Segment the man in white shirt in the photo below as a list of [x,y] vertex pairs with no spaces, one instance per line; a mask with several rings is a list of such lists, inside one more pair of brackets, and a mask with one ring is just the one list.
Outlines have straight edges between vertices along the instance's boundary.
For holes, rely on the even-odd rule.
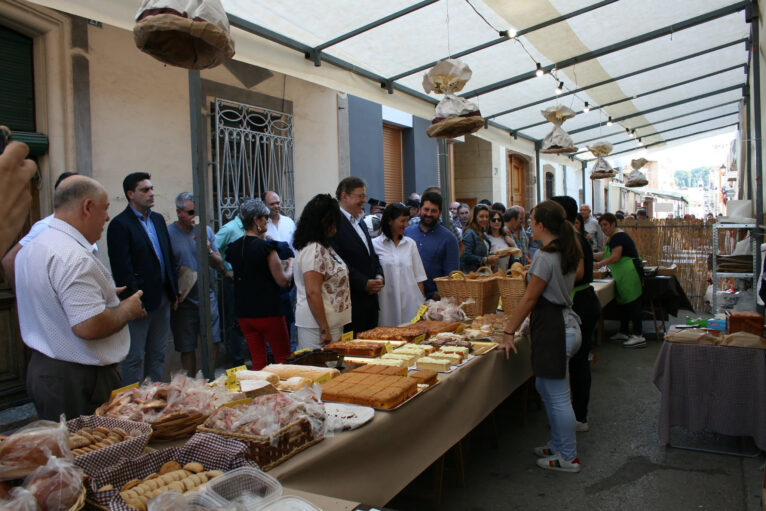
[[101,236],[104,225],[109,219],[108,212],[109,203],[106,191],[96,180],[83,176],[71,176],[57,188],[54,199],[55,213],[47,229],[20,251],[15,263],[19,322],[23,341],[32,351],[27,373],[26,387],[41,419],[56,420],[62,412],[69,418],[91,414],[99,405],[108,400],[112,390],[122,385],[118,365],[127,355],[130,345],[130,334],[126,327],[128,322],[146,315],[141,305],[141,290],[120,302],[112,275],[93,253],[92,246]]
[[584,204],[580,206],[580,212],[584,220],[583,227],[585,236],[590,243],[594,253],[603,251],[605,239],[599,223],[591,214],[591,209],[589,205]]
[[267,225],[267,236],[276,241],[280,241],[288,243],[291,249],[296,228],[295,222],[290,218],[280,214],[281,206],[281,200],[278,194],[273,191],[267,191],[263,197],[263,201],[270,210],[269,219]]

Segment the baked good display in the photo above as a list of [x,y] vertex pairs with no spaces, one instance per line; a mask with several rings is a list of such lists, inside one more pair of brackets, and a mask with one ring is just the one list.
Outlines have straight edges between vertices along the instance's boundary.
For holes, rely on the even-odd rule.
[[370,365],[363,365],[351,371],[354,373],[377,374],[381,375],[398,376],[407,376],[407,369],[402,367],[395,367],[391,366],[368,364]]
[[141,435],[141,431],[137,429],[132,430],[129,432],[122,428],[118,427],[110,429],[103,427],[85,427],[69,434],[69,446],[73,455],[78,456],[110,446]]
[[409,377],[415,379],[418,384],[425,384],[431,386],[438,382],[437,373],[435,370],[421,369],[409,374]]
[[461,346],[470,349],[471,345],[469,341],[465,340],[464,336],[449,336],[451,337],[444,336],[440,337],[436,336],[426,340],[419,343],[422,345],[429,345],[434,347],[439,348],[443,346]]
[[313,380],[305,377],[299,376],[295,376],[285,380],[281,380],[277,387],[281,391],[296,391],[302,388],[309,386],[313,384]]
[[23,478],[39,467],[46,465],[50,457],[64,458],[71,459],[72,455],[69,447],[68,434],[65,424],[48,421],[37,421],[23,428],[6,438],[0,445],[0,480],[10,480]]
[[305,365],[323,367],[337,367],[340,358],[338,353],[331,350],[318,348],[311,351],[303,351],[295,354],[283,361],[283,364],[290,364]]
[[432,352],[437,348],[433,346],[421,343],[419,344],[413,344],[409,343],[401,346],[393,350],[394,353],[410,353],[417,354],[422,356]]
[[463,358],[461,354],[455,353],[446,353],[441,351],[437,351],[428,356],[431,358],[448,360],[451,365],[458,365],[463,362]]
[[271,364],[262,369],[263,371],[275,374],[281,379],[285,380],[297,376],[310,379],[314,382],[321,383],[340,375],[340,371],[334,368],[301,365],[285,364]]
[[392,409],[417,393],[417,381],[409,377],[359,373],[351,372],[342,375],[322,385],[322,399],[328,401],[336,401],[373,407],[383,409]]
[[147,510],[147,501],[167,491],[175,491],[180,494],[190,491],[198,490],[203,484],[216,477],[223,475],[224,471],[216,470],[205,471],[202,464],[194,462],[188,463],[182,467],[180,463],[173,461],[163,464],[159,471],[148,476],[143,479],[134,479],[126,483],[119,489],[120,495],[129,507],[143,511]]
[[45,465],[39,467],[24,480],[24,488],[32,494],[36,503],[36,508],[41,511],[51,511],[68,510],[77,504],[80,499],[84,502],[83,480],[84,474],[80,468],[73,465],[70,460],[51,457]]
[[440,358],[433,358],[429,356],[421,358],[416,362],[416,366],[418,370],[423,370],[427,369],[435,371],[448,371],[452,365],[450,361],[446,359]]
[[490,327],[494,330],[504,330],[508,318],[505,313],[497,313],[495,314],[488,314],[480,316],[474,319],[470,328],[487,331],[486,327]]
[[466,347],[462,346],[442,346],[440,349],[441,352],[450,353],[460,353],[465,359],[469,355],[470,349]]
[[[262,395],[266,395],[278,393],[279,391],[273,384],[265,380],[244,380],[239,383],[241,392],[245,394],[246,397],[250,398],[254,398]],[[278,382],[281,381],[277,379]]]
[[417,354],[411,353],[405,353],[399,352],[401,353],[386,353],[380,358],[385,359],[402,360],[409,366],[416,360],[422,356]]
[[415,326],[427,329],[427,335],[432,336],[442,332],[453,332],[457,331],[463,327],[463,322],[455,321],[422,320],[414,324]]
[[278,385],[279,383],[280,377],[273,372],[245,370],[240,370],[235,373],[237,383],[248,380],[256,380],[265,381],[273,385]]
[[379,327],[356,334],[358,339],[386,340],[399,340],[409,342],[413,342],[413,340],[422,335],[427,335],[427,328],[422,327],[418,323],[402,327]]
[[326,345],[324,349],[332,350],[343,355],[367,357],[376,357],[381,355],[385,348],[383,344],[379,343],[368,342],[357,340],[350,341],[337,341]]

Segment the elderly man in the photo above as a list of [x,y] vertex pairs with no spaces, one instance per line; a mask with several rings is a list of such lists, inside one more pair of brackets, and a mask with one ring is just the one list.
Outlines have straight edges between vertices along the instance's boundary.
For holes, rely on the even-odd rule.
[[55,217],[49,221],[49,228],[21,249],[16,260],[17,301],[22,339],[32,352],[27,372],[26,388],[41,419],[57,420],[62,412],[69,418],[91,414],[99,405],[108,400],[112,390],[122,385],[117,364],[126,357],[130,347],[130,335],[126,324],[147,315],[141,304],[142,291],[138,290],[121,302],[118,298],[114,281],[109,271],[94,254],[92,246],[101,236],[104,224],[109,220],[107,193],[99,183],[85,176],[72,176],[57,189],[54,197]]
[[471,210],[470,206],[464,203],[460,203],[460,205],[458,208],[458,224],[461,229],[465,229],[470,222],[470,218]]
[[461,204],[458,202],[452,202],[449,207],[452,220],[457,224],[455,225],[459,225],[458,210]]
[[165,219],[160,214],[150,210],[154,205],[154,190],[150,174],[143,172],[137,172],[127,175],[123,182],[123,189],[129,203],[125,210],[115,217],[107,228],[107,243],[111,268],[118,285],[126,286],[126,293],[132,293],[139,289],[143,291],[142,301],[148,316],[130,323],[131,348],[121,367],[122,378],[128,385],[149,376],[154,381],[161,381],[170,329],[170,311],[176,307],[178,294],[177,275]]
[[286,242],[292,250],[293,239],[296,228],[295,222],[289,217],[281,215],[281,200],[279,195],[273,191],[267,191],[264,195],[262,200],[269,209],[270,213],[267,225],[267,236],[276,241]]
[[377,295],[383,287],[384,283],[383,271],[365,222],[363,206],[367,198],[365,181],[357,177],[351,176],[341,180],[336,190],[336,197],[339,203],[342,215],[336,234],[330,241],[333,248],[348,266],[350,290],[352,306],[352,324],[354,332],[360,332],[377,327],[379,307]]
[[[175,350],[180,353],[182,367],[191,377],[197,373],[196,352],[200,330],[199,286],[196,280],[176,309],[171,312],[171,330],[173,334]],[[176,212],[178,220],[167,227],[174,258],[177,264],[176,272],[180,277],[182,268],[195,272],[199,271],[196,253],[196,239],[200,231],[200,226],[195,224],[195,206],[193,194],[182,192],[176,196]],[[209,289],[209,297],[212,331],[214,346],[213,360],[218,363],[219,347],[221,340],[217,300],[212,284]],[[215,244],[215,235],[210,227],[206,225],[206,233],[209,267],[222,272],[224,269],[221,256]]]
[[584,220],[583,227],[584,233],[586,238],[590,243],[594,253],[603,251],[604,243],[604,235],[600,228],[598,220],[591,215],[591,207],[585,203],[580,206],[580,212]]

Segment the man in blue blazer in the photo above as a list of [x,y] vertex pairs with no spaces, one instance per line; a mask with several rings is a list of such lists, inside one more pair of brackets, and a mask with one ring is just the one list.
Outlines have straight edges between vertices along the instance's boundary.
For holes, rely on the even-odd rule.
[[154,381],[161,381],[170,329],[170,310],[177,305],[178,287],[175,262],[173,256],[165,220],[162,215],[151,211],[154,201],[154,193],[150,173],[136,172],[127,176],[123,182],[123,189],[129,203],[128,207],[111,221],[107,230],[108,251],[113,277],[118,288],[124,286],[124,291],[119,295],[121,299],[129,297],[139,289],[143,291],[142,302],[147,313],[147,317],[129,322],[131,342],[129,353],[121,365],[122,383],[129,384],[149,377]]
[[343,218],[338,226],[336,235],[330,240],[332,247],[347,265],[349,274],[353,331],[357,333],[377,327],[379,307],[377,295],[384,286],[383,271],[365,223],[363,206],[366,200],[366,183],[360,178],[351,176],[342,180],[337,187],[336,194]]

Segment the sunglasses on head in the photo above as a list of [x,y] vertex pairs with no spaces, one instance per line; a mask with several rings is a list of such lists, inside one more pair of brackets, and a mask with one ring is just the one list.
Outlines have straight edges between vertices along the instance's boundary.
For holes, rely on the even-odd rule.
[[489,210],[489,208],[487,205],[483,204],[480,204],[475,206],[475,209],[480,210]]

